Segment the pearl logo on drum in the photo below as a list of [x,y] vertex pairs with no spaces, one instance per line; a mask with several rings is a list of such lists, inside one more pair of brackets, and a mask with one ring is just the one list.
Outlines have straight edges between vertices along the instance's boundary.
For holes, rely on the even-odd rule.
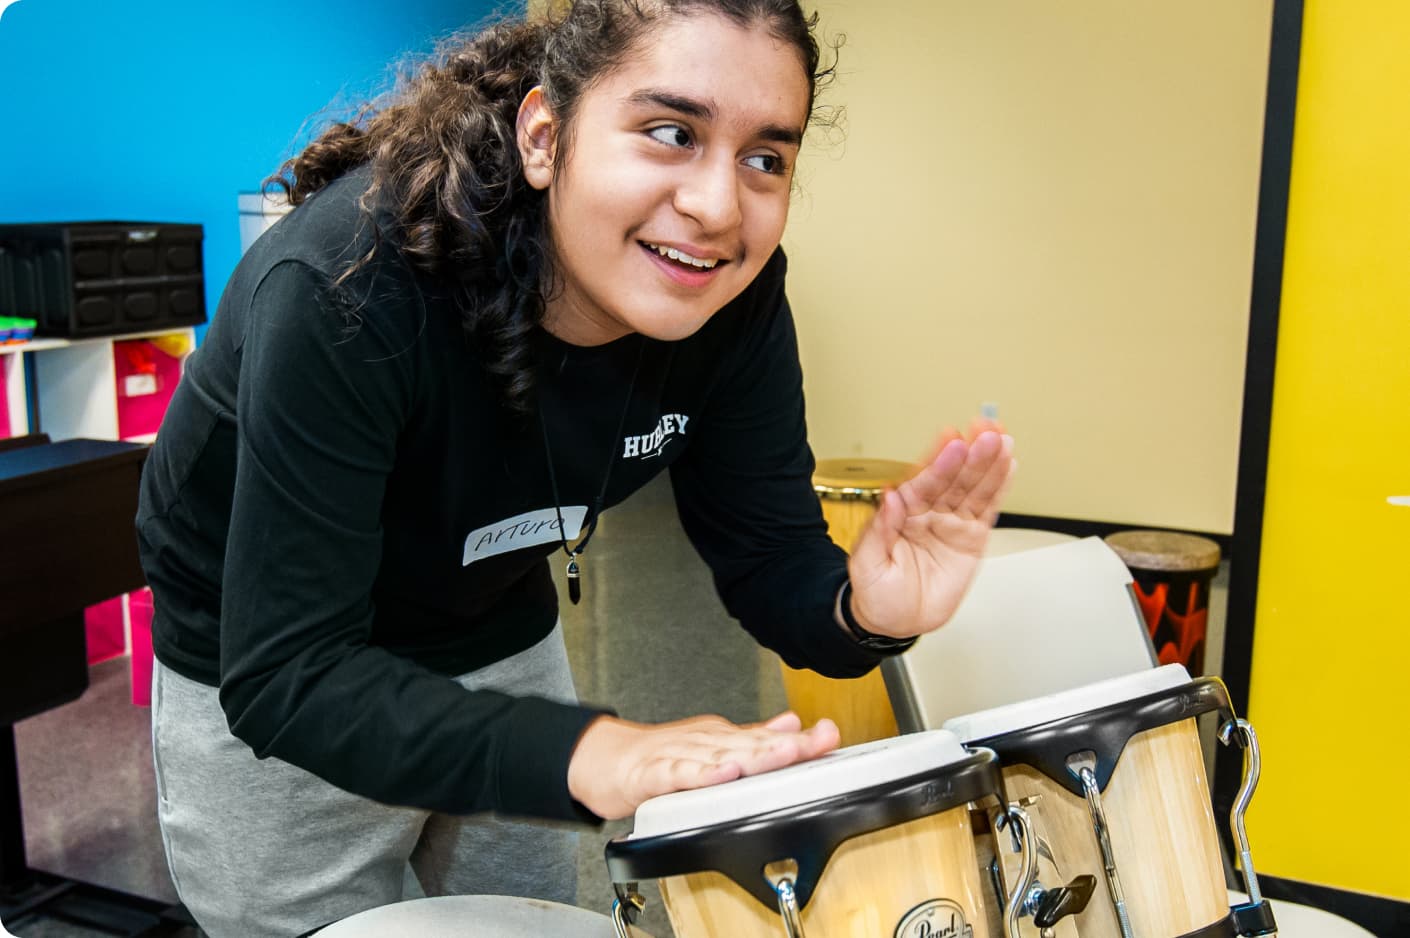
[[934,899],[916,906],[902,918],[894,933],[894,938],[972,938],[972,927],[968,923],[963,909],[956,903],[947,899]]

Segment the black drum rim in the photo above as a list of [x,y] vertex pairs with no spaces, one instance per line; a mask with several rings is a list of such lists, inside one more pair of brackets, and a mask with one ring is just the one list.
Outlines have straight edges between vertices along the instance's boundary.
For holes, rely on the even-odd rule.
[[1235,718],[1226,687],[1219,678],[1202,677],[1187,683],[1098,708],[1003,733],[965,741],[965,746],[991,748],[1005,767],[1027,764],[1079,798],[1086,798],[1080,779],[1067,768],[1067,758],[1076,752],[1091,751],[1096,755],[1095,775],[1099,790],[1105,792],[1127,743],[1137,734],[1212,712],[1219,712],[1226,720]]
[[719,824],[631,840],[624,837],[612,840],[604,847],[609,872],[619,894],[643,881],[702,872],[716,872],[726,876],[771,910],[776,907],[777,894],[762,872],[767,864],[791,859],[799,866],[794,886],[800,908],[807,905],[832,854],[846,840],[976,802],[1007,803],[1000,764],[993,752],[968,747],[972,753],[959,761],[869,787]]

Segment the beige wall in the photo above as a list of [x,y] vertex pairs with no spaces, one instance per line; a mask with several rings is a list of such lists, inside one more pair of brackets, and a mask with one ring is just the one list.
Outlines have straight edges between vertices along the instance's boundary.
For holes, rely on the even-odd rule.
[[1021,469],[1007,507],[1010,512],[1226,532],[1231,531],[1271,0],[995,0],[819,0],[825,31],[846,33],[841,77],[825,100],[848,108],[844,143],[809,146],[785,243],[791,258],[790,294],[799,326],[813,445],[820,458],[854,454],[903,459],[919,457],[939,425],[967,421],[983,402],[994,402],[1018,441]]

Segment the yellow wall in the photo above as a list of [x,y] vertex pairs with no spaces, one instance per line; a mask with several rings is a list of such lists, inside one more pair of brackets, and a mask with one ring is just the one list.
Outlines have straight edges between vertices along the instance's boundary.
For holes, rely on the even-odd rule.
[[843,143],[809,147],[785,245],[791,257],[790,291],[800,332],[812,442],[820,458],[848,455],[911,459],[921,455],[938,426],[965,421],[991,400],[1018,439],[1021,469],[1007,507],[1013,512],[1227,532],[1231,531],[1271,3],[1267,0],[1184,0],[1134,4],[1127,0],[818,0],[824,28],[847,33],[840,80],[823,101],[846,105],[849,119]]
[[1409,772],[1410,607],[1402,598],[1410,580],[1410,508],[1389,505],[1387,496],[1410,495],[1410,97],[1410,5],[1396,0],[1307,0],[1297,113],[1250,708],[1263,743],[1265,776],[1253,804],[1249,825],[1256,866],[1271,874],[1410,900],[1410,863],[1397,847],[1410,839],[1410,815],[1399,807]]

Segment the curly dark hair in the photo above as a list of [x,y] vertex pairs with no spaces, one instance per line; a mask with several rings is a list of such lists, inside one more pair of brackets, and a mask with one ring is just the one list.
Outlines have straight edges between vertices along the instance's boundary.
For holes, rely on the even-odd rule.
[[818,16],[805,16],[797,0],[573,0],[556,12],[535,20],[508,19],[448,41],[383,103],[364,105],[355,118],[331,125],[264,183],[267,188],[280,188],[295,206],[356,166],[371,163],[372,181],[362,203],[364,213],[379,219],[373,248],[349,264],[336,281],[343,284],[389,243],[415,268],[452,285],[464,333],[476,344],[505,409],[522,414],[532,410],[533,362],[529,332],[541,322],[555,279],[546,220],[546,194],[525,182],[515,136],[518,108],[529,91],[540,85],[560,128],[555,160],[561,166],[571,145],[573,120],[583,93],[637,50],[659,25],[675,17],[713,12],[743,26],[761,25],[797,49],[809,86],[809,118],[816,117],[816,93],[835,68],[820,68],[820,51],[814,33]]

